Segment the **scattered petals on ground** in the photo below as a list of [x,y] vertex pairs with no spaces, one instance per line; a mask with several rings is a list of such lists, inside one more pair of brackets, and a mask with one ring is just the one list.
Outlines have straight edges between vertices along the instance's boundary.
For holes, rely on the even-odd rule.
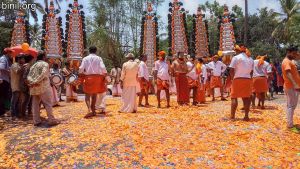
[[[146,108],[140,108],[137,114],[131,114],[117,113],[120,106],[120,100],[116,98],[107,99],[109,113],[105,116],[100,116],[90,119],[83,118],[86,113],[86,108],[84,102],[65,104],[61,107],[55,108],[55,114],[63,123],[53,128],[37,128],[28,122],[21,122],[17,125],[9,124],[4,124],[5,128],[0,131],[0,167],[9,168],[140,168],[233,168],[300,168],[300,135],[287,130],[285,126],[285,113],[282,105],[268,102],[267,110],[262,111],[257,109],[251,111],[251,122],[242,122],[243,112],[237,112],[238,121],[228,121],[230,102],[218,102],[206,104],[199,107],[180,107],[172,100],[172,107],[168,109]],[[151,104],[156,105],[155,97],[150,97]],[[300,123],[299,115],[295,116],[295,123]]]

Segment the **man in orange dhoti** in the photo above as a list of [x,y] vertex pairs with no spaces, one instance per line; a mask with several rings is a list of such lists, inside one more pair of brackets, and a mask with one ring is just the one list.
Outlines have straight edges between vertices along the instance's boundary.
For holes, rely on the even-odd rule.
[[220,88],[221,96],[221,100],[226,100],[223,96],[223,87],[221,75],[225,72],[226,68],[226,65],[222,62],[217,59],[219,59],[218,55],[214,55],[212,59],[213,59],[207,66],[209,70],[211,70],[210,86],[212,95],[212,101],[216,100],[215,99],[215,88]]
[[[258,106],[261,106],[261,110],[262,109],[264,109],[265,96],[268,91],[268,75],[272,73],[272,69],[269,64],[269,63],[265,61],[265,57],[267,56],[262,56],[254,61],[253,76],[253,89],[252,106],[255,107],[255,98],[257,97],[259,100]],[[261,105],[260,104],[261,102]]]
[[140,87],[141,92],[139,96],[139,105],[137,106],[143,107],[142,102],[144,95],[145,97],[145,106],[148,107],[149,105],[148,98],[148,94],[150,86],[151,85],[149,79],[149,73],[148,68],[145,62],[147,61],[147,55],[141,55],[140,60],[141,60],[139,66],[138,75]]
[[96,115],[96,107],[97,95],[100,94],[106,93],[107,90],[106,85],[105,79],[107,72],[106,68],[102,60],[102,58],[96,55],[97,49],[94,45],[89,48],[90,55],[87,56],[83,58],[82,62],[79,68],[79,73],[84,75],[83,76],[83,89],[86,95],[85,98],[86,104],[88,108],[88,114],[84,116],[86,117],[84,118],[89,118]]
[[157,87],[157,92],[158,108],[162,107],[161,106],[161,101],[160,97],[161,93],[161,90],[165,90],[166,95],[167,99],[167,107],[170,107],[170,103],[169,82],[170,78],[169,71],[169,65],[166,63],[165,58],[166,53],[164,51],[160,51],[158,54],[159,58],[160,59],[155,62],[154,71],[154,79],[156,83]]
[[235,119],[235,114],[238,104],[237,98],[242,98],[244,106],[245,114],[244,120],[249,122],[249,113],[251,101],[252,85],[252,81],[251,76],[253,69],[253,64],[254,66],[253,60],[251,57],[246,55],[246,48],[243,44],[236,48],[240,50],[240,54],[234,56],[229,67],[231,68],[230,73],[233,78],[231,94],[231,119]]
[[177,101],[179,105],[189,104],[189,93],[188,82],[186,74],[188,73],[188,68],[186,63],[184,59],[184,53],[182,52],[178,52],[177,57],[178,57],[172,64],[172,71],[175,78],[177,93]]
[[196,66],[194,62],[194,58],[188,58],[190,60],[187,63],[188,69],[189,71],[187,75],[189,91],[189,95],[191,93],[190,91],[194,92],[193,93],[193,105],[197,105],[197,90],[199,86],[200,88],[199,77],[196,71]]

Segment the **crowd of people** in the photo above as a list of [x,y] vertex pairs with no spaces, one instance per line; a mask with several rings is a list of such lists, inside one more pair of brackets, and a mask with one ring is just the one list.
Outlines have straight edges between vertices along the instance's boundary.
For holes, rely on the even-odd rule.
[[[222,102],[231,97],[231,119],[235,119],[235,114],[238,104],[238,98],[242,98],[245,115],[244,120],[248,122],[251,104],[265,110],[265,101],[267,97],[271,100],[274,92],[279,93],[285,92],[287,97],[287,123],[289,128],[293,127],[293,115],[298,102],[298,96],[300,89],[300,79],[296,64],[293,61],[299,57],[298,47],[293,46],[289,47],[285,58],[282,63],[271,64],[267,56],[257,56],[254,60],[245,45],[241,44],[235,46],[236,54],[229,62],[222,60],[222,56],[216,55],[209,57],[194,58],[179,51],[173,58],[166,57],[165,51],[160,51],[151,72],[147,65],[147,54],[136,57],[131,53],[124,56],[127,60],[120,69],[116,64],[109,74],[101,57],[97,56],[97,48],[93,46],[89,48],[89,54],[83,58],[78,69],[74,69],[70,61],[65,62],[63,69],[61,63],[49,63],[44,52],[40,51],[36,58],[25,54],[20,54],[13,59],[12,52],[8,47],[3,51],[3,55],[0,59],[0,115],[5,114],[6,109],[10,109],[12,120],[32,116],[34,125],[39,127],[43,121],[40,116],[40,107],[44,107],[48,115],[47,124],[51,126],[60,124],[53,114],[53,107],[58,106],[62,99],[62,86],[65,86],[66,103],[78,101],[77,89],[79,85],[82,85],[88,112],[84,118],[90,118],[96,115],[97,110],[102,114],[106,114],[105,98],[108,84],[112,83],[112,96],[117,97],[121,96],[122,105],[119,112],[124,113],[136,113],[139,107],[148,107],[156,103],[149,103],[149,93],[155,93],[157,98],[156,107],[161,108],[161,100],[166,98],[166,107],[170,107],[170,95],[176,93],[178,105],[184,106],[204,104],[210,96],[212,102],[216,100],[218,93]],[[53,83],[52,74],[61,74],[66,83]]]

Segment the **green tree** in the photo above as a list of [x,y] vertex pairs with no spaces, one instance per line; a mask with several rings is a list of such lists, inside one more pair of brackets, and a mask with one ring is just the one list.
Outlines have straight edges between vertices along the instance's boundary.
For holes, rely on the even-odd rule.
[[295,25],[294,26],[294,21],[296,21],[296,18],[300,16],[300,2],[297,0],[279,0],[283,13],[276,13],[277,15],[277,19],[279,19],[279,22],[277,26],[273,32],[273,37],[277,37],[281,42],[285,44],[292,43],[292,39],[293,35],[295,32],[292,31]]
[[1,36],[0,45],[0,53],[2,53],[3,49],[10,46],[11,36],[11,32],[13,27],[13,23],[11,22],[0,22],[0,38]]
[[30,17],[32,17],[36,23],[38,20],[38,12],[42,14],[45,14],[45,11],[43,5],[35,0],[27,0],[26,3],[31,4],[35,4],[36,6],[35,10],[32,10],[28,8],[29,9],[24,10],[24,12],[25,12],[28,19],[28,21]]

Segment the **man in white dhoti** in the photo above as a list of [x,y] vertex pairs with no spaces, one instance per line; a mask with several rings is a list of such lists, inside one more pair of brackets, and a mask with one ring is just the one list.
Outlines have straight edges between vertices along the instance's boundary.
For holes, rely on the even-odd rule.
[[122,94],[122,90],[120,86],[120,80],[121,72],[121,68],[120,68],[116,65],[115,67],[111,69],[110,75],[112,79],[112,95],[115,97],[117,97],[121,95]]
[[73,71],[70,67],[70,62],[66,62],[65,65],[66,66],[62,69],[62,73],[65,78],[66,94],[66,102],[68,103],[72,101],[77,102],[78,100],[78,96],[76,92],[76,86],[73,85],[68,83],[68,79],[70,78],[73,73]]
[[[60,96],[61,92],[60,85],[55,84],[51,82],[50,85],[51,83],[52,94],[53,92],[52,102],[54,107],[59,106]],[[54,63],[52,66],[52,68],[50,68],[50,73],[51,75],[55,74],[59,74],[61,73],[59,67],[58,63]]]
[[135,62],[134,59],[134,55],[130,53],[126,56],[126,59],[128,59],[128,61],[124,63],[122,69],[121,76],[120,81],[121,79],[122,97],[122,106],[119,112],[128,113],[136,113],[137,109],[137,104],[136,99],[137,95],[136,94],[137,80],[137,76],[139,67],[139,63]]

